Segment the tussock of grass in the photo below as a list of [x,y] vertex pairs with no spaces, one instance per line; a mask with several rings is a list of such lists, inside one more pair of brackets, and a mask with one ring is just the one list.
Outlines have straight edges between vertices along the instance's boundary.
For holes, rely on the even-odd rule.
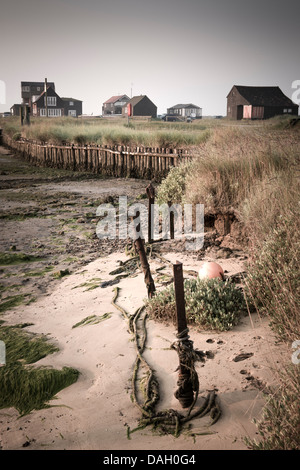
[[[224,331],[229,330],[238,323],[241,313],[246,312],[246,305],[242,291],[233,284],[229,282],[224,282],[217,279],[202,280],[198,279],[193,279],[184,281],[185,299],[185,305],[187,321],[205,329],[210,329],[218,331]],[[158,321],[175,323],[176,316],[175,311],[175,297],[174,286],[173,285],[157,293],[153,298],[148,300],[147,305],[147,311],[150,317]]]

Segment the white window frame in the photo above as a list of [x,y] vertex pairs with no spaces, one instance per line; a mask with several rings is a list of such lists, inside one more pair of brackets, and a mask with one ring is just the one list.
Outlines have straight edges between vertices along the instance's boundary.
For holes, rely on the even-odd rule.
[[30,92],[30,86],[23,86],[22,89],[23,92]]
[[76,111],[77,110],[68,110],[68,116],[72,117],[76,117],[77,116]]
[[46,117],[46,108],[40,108],[40,117]]
[[48,117],[61,117],[61,109],[59,108],[49,108],[48,111]]
[[[56,106],[57,104],[56,96],[47,96],[47,106]],[[44,97],[44,103],[46,106],[46,97]]]

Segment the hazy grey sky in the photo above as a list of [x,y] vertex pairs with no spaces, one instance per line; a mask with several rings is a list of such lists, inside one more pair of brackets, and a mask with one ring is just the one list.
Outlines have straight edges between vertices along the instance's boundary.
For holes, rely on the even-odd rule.
[[226,96],[234,84],[245,85],[278,85],[290,99],[293,93],[292,82],[300,79],[300,0],[90,0],[7,0],[0,7],[0,80],[6,84],[6,104],[0,104],[0,111],[7,111],[12,104],[21,102],[20,81],[54,81],[58,95],[83,99],[83,113],[100,114],[103,102],[114,95],[126,93],[136,95],[145,94],[158,106],[158,113],[165,113],[167,108],[178,103],[193,103],[203,108],[203,115],[226,114]]

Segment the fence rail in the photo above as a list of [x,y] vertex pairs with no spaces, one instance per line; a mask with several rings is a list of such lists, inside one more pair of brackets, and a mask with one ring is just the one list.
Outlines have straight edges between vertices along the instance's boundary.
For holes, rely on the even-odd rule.
[[171,168],[185,162],[190,161],[192,157],[186,150],[166,148],[140,147],[132,147],[121,145],[104,146],[94,145],[53,145],[25,139],[15,140],[3,133],[3,143],[18,153],[25,159],[36,165],[79,171],[91,172],[107,176],[140,178],[147,179],[160,180],[166,176]]

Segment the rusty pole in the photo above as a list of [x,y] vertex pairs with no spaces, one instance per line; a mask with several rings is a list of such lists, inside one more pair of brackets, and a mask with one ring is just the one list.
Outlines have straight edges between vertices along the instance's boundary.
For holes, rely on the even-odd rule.
[[181,262],[176,261],[176,264],[173,264],[174,283],[176,307],[177,333],[178,343],[178,347],[177,349],[179,357],[179,374],[177,384],[179,388],[176,391],[174,395],[179,401],[182,407],[186,408],[192,405],[194,398],[194,389],[191,374],[191,368],[189,364],[188,350],[190,349],[190,343],[188,335],[185,307],[184,290],[183,271]]
[[148,243],[152,243],[153,241],[153,207],[155,200],[155,190],[151,182],[147,187],[146,189],[146,193],[148,198]]

